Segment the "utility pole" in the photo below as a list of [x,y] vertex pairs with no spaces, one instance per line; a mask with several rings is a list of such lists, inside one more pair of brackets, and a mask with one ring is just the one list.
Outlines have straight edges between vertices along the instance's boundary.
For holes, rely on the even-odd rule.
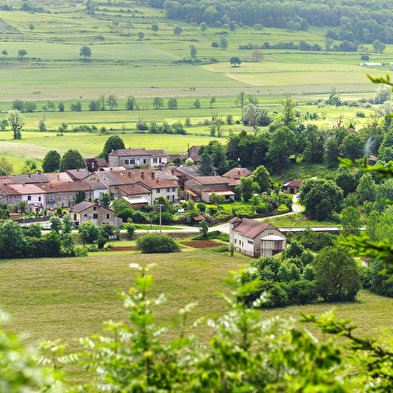
[[164,205],[162,204],[158,204],[157,206],[159,207],[160,217],[159,221],[160,229],[160,236],[161,234],[161,221],[162,223],[161,218],[161,210]]

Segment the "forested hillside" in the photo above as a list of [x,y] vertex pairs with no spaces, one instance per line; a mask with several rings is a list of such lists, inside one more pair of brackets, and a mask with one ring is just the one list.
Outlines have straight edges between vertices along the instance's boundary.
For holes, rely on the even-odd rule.
[[385,43],[393,43],[392,1],[320,1],[316,0],[310,1],[289,1],[283,2],[259,0],[243,1],[218,1],[214,0],[201,2],[194,0],[167,1],[159,0],[149,0],[150,6],[165,9],[167,18],[184,20],[189,23],[194,22],[199,23],[204,22],[208,25],[213,25],[217,27],[223,24],[235,23],[250,26],[259,25],[267,27],[287,28],[291,30],[308,30],[308,25],[317,26],[325,26],[335,28],[328,32],[327,37],[334,39],[346,40],[352,42],[358,41],[369,43],[377,39]]

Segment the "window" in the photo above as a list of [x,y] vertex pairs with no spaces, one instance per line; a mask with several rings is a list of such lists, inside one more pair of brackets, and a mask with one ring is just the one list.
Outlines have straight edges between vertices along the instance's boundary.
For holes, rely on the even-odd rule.
[[54,201],[53,194],[50,194],[49,197],[49,202],[53,202]]
[[38,201],[41,201],[41,196],[39,196],[38,199]]
[[32,196],[28,195],[27,200],[30,201],[31,201],[31,197]]
[[162,162],[160,157],[159,159],[159,163],[161,163]]
[[110,219],[110,214],[106,214],[106,219]]
[[143,159],[143,164],[146,164],[146,159]]
[[234,239],[234,243],[236,244],[237,243],[237,239]]
[[157,158],[153,158],[153,163],[157,163]]
[[95,205],[93,208],[94,211],[97,209]]
[[[88,216],[86,212],[84,215],[85,218]],[[75,217],[76,220],[76,215],[74,215]]]
[[72,216],[74,217],[73,220],[76,221],[77,219],[77,215],[75,214]]
[[169,188],[167,188],[166,191],[169,192],[172,190]]
[[175,187],[171,189],[173,190],[171,191],[176,192],[176,188]]
[[253,244],[253,241],[249,240],[248,239],[248,244]]
[[93,214],[93,219],[98,219],[98,214],[96,213]]
[[160,193],[160,189],[156,189],[156,193]]
[[129,160],[125,160],[125,165],[129,165]]

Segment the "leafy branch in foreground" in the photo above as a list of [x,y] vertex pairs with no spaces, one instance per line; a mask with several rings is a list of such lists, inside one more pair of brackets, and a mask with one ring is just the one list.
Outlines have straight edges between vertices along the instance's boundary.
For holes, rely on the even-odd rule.
[[[384,262],[387,268],[380,273],[382,274],[393,274],[393,247],[390,243],[389,239],[386,238],[378,242],[373,242],[369,240],[369,236],[364,235],[356,236],[351,235],[347,238],[340,241],[342,245],[353,249],[352,252],[358,255],[378,259]],[[383,165],[368,166],[367,162],[367,158],[366,156],[361,160],[356,160],[353,162],[348,159],[341,159],[341,166],[345,168],[359,168],[364,172],[375,172],[379,173],[378,178],[393,178],[393,161],[389,162],[385,168]],[[392,201],[383,198],[382,202],[388,204],[392,204]]]

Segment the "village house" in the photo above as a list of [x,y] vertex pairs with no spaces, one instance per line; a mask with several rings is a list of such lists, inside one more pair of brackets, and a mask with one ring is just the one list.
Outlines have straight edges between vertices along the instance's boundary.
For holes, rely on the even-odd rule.
[[57,173],[44,173],[45,178],[47,179],[49,183],[69,182],[73,180],[67,172],[61,172]]
[[43,184],[36,184],[36,187],[40,188],[44,196],[43,205],[51,209],[55,209],[58,207],[66,208],[70,207],[74,205],[77,193],[85,193],[85,199],[93,198],[94,194],[93,188],[87,183],[83,181],[72,181],[68,182],[55,183]]
[[133,184],[131,185],[123,185],[118,187],[118,195],[120,200],[122,198],[129,202],[134,210],[137,210],[141,208],[146,205],[152,205],[152,190],[151,190],[140,184]]
[[235,251],[248,256],[256,258],[263,256],[266,257],[273,256],[284,251],[286,247],[286,236],[277,228],[269,224],[246,218],[233,217],[229,222],[230,226],[230,243],[233,243],[235,247]]
[[297,194],[302,184],[302,181],[290,180],[292,181],[287,182],[283,184],[282,189],[284,193],[293,194]]
[[196,176],[191,178],[184,183],[184,193],[187,200],[191,199],[197,202],[201,201],[205,203],[210,203],[210,199],[212,192],[218,195],[222,195],[225,197],[225,201],[234,201],[235,197],[235,193],[231,191],[229,187],[230,179],[225,179],[220,176]]
[[178,198],[178,187],[177,178],[170,173],[158,170],[144,169],[132,169],[134,170],[116,171],[101,171],[90,174],[83,179],[85,181],[89,184],[98,186],[98,184],[106,187],[106,192],[110,193],[113,199],[118,199],[125,196],[124,191],[119,193],[119,187],[127,185],[131,185],[140,184],[149,190],[152,194],[148,199],[150,205],[160,196],[166,197],[171,201],[176,201]]
[[168,156],[164,150],[155,150],[135,149],[130,149],[120,149],[112,151],[108,156],[109,166],[114,167],[122,166],[127,169],[131,169],[137,166],[145,166],[151,168],[167,165],[167,160]]
[[40,212],[46,207],[45,202],[45,195],[43,191],[35,184],[15,183],[9,184],[0,184],[0,204],[12,205],[16,206],[19,202],[24,201],[26,202],[25,212]]
[[79,227],[84,223],[90,221],[94,223],[95,225],[100,226],[107,223],[111,224],[117,227],[121,227],[123,223],[121,218],[117,217],[114,211],[110,209],[94,203],[84,201],[73,206],[69,209],[69,213],[74,223],[75,227]]

